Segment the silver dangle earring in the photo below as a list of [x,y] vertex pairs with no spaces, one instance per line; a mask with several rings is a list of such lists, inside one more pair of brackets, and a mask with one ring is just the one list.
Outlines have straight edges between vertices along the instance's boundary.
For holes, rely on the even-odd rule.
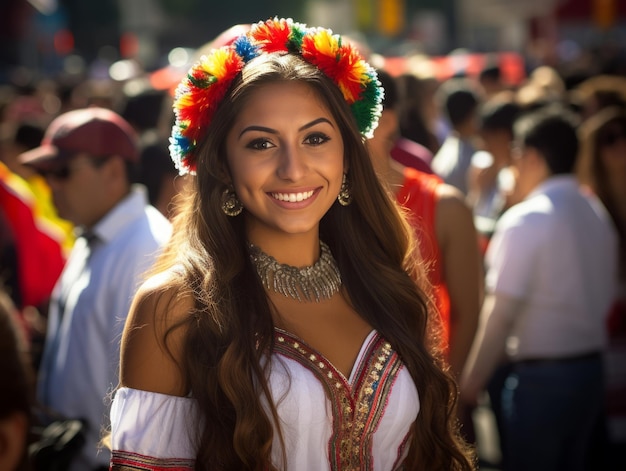
[[234,190],[234,188],[230,187],[223,192],[222,197],[222,211],[228,216],[233,217],[237,216],[242,213],[243,209],[243,205],[238,198]]
[[352,197],[349,186],[349,182],[346,174],[344,173],[341,187],[339,193],[337,197],[338,202],[343,206],[348,206],[352,201]]

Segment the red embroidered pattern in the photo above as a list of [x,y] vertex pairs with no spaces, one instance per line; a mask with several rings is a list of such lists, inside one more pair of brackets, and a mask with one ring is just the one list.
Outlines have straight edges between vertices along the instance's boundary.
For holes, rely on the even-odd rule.
[[173,458],[168,459],[160,458],[155,458],[133,453],[121,451],[113,451],[111,462],[110,471],[134,471],[138,470],[147,471],[193,471],[194,460]]

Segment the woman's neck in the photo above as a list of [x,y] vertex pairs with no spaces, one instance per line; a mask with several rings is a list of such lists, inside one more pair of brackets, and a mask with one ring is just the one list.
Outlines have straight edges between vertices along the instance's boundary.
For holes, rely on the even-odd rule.
[[299,234],[274,233],[261,236],[255,233],[248,233],[248,241],[259,248],[265,253],[276,259],[279,263],[298,267],[311,266],[318,260],[320,253],[320,245],[319,232],[314,232]]

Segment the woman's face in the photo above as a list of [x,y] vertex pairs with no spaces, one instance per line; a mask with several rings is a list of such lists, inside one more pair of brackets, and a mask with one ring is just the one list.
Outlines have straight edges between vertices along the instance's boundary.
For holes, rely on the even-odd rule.
[[320,221],[335,201],[340,189],[344,170],[344,151],[343,140],[338,125],[329,110],[310,86],[300,82],[281,82],[265,85],[252,93],[228,134],[226,143],[227,161],[235,192],[246,210],[246,229],[249,240],[262,247],[265,241],[276,236],[317,233]]

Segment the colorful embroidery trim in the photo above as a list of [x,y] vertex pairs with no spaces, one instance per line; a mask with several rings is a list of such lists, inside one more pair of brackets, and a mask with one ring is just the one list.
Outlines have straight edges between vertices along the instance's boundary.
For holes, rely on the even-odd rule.
[[135,453],[116,450],[112,451],[112,458],[110,467],[111,471],[192,471],[194,468],[194,460],[174,458],[158,458],[150,457]]
[[[360,363],[351,386],[348,381],[331,363],[300,340],[279,329],[275,329],[274,352],[296,361],[311,371],[322,384],[331,403],[333,420],[332,431],[327,450],[331,471],[371,471],[375,465],[371,453],[374,434],[383,416],[394,383],[398,376],[402,366],[399,356],[387,341],[378,334],[369,341],[364,356],[367,360]],[[398,451],[397,465],[393,469],[399,469],[408,439],[407,435]]]
[[353,46],[328,29],[308,27],[289,19],[274,18],[251,26],[250,31],[234,40],[231,44],[212,51],[192,66],[187,75],[177,87],[174,106],[176,120],[171,133],[169,150],[173,161],[180,174],[195,173],[197,157],[196,149],[220,104],[234,79],[251,59],[265,53],[281,52],[301,55],[303,59],[317,67],[339,87],[355,118],[360,132],[369,138],[377,125],[382,109],[383,90],[374,70]]

